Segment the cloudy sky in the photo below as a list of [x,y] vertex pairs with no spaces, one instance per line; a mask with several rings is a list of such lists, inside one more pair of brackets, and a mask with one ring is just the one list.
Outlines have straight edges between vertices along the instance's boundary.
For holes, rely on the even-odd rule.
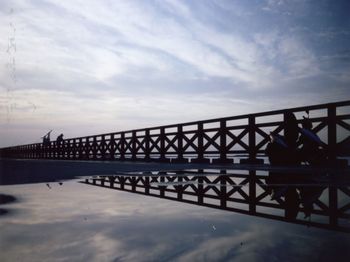
[[44,133],[53,129],[53,137],[63,132],[66,138],[87,135],[247,113],[349,99],[350,67],[350,1],[318,0],[217,1],[180,1],[175,0],[123,1],[86,1],[0,0],[0,65],[0,146],[37,142]]

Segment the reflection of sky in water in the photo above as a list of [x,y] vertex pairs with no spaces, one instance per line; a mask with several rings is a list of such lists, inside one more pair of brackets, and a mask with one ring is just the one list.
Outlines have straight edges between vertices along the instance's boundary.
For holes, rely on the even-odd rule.
[[231,260],[236,259],[240,261],[297,261],[325,261],[336,260],[348,261],[350,253],[350,235],[346,234],[275,221],[161,199],[85,185],[72,181],[64,183],[61,187],[58,183],[50,183],[51,189],[44,184],[5,186],[1,187],[1,193],[14,195],[18,198],[17,202],[4,206],[10,212],[0,217],[0,241],[1,261],[149,261],[153,260],[206,261]]

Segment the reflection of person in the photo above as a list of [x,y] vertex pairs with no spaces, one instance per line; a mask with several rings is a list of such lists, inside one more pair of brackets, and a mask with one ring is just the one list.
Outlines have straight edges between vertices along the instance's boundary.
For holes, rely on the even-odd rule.
[[[299,130],[298,123],[294,114],[287,111],[284,115],[284,136],[276,134],[271,134],[271,142],[267,145],[266,152],[271,165],[299,165],[302,161],[307,162],[312,165],[323,163],[324,156],[320,148],[322,142],[317,135],[312,132],[312,123],[309,118],[304,118],[301,129]],[[269,175],[266,179],[266,183],[270,185],[269,190],[272,195],[272,200],[278,200],[284,198],[285,217],[288,219],[295,219],[298,213],[300,203],[304,208],[305,217],[309,217],[313,209],[313,204],[318,200],[325,187],[308,186],[313,183],[306,179],[302,179],[294,174],[289,174],[270,171]],[[296,148],[299,141],[302,145],[301,149]],[[291,184],[307,184],[303,186],[294,186]],[[301,135],[298,142],[299,132]]]
[[315,187],[316,186],[308,187],[307,185],[305,186],[300,187],[300,197],[301,203],[304,208],[304,210],[305,218],[310,217],[311,213],[313,210],[313,205],[319,198],[322,194],[326,187],[319,186]]
[[299,212],[300,203],[304,209],[305,218],[310,217],[313,210],[314,203],[319,199],[326,187],[324,186],[315,186],[315,182],[309,179],[307,174],[305,177],[297,177],[293,174],[284,174],[276,172],[269,172],[269,176],[265,180],[266,184],[268,184],[268,189],[271,196],[271,200],[279,201],[280,199],[284,199],[285,218],[289,220],[297,219],[296,218]]
[[284,197],[285,219],[290,220],[296,219],[299,211],[300,198],[296,187],[288,184],[295,182],[293,176],[293,175],[274,172],[269,172],[269,176],[265,179],[266,183],[270,185],[269,188],[270,194],[272,194],[271,200],[279,200]]
[[[323,163],[327,159],[322,149],[323,144],[321,140],[312,130],[313,127],[312,122],[309,118],[303,117],[302,126],[300,130],[301,135],[299,141],[302,146],[299,152],[301,161],[306,162],[311,165],[319,165]],[[325,188],[326,187],[314,187],[303,186],[299,188],[300,194],[300,199],[302,204],[304,208],[305,217],[309,217],[313,209],[313,205],[318,199],[321,195]]]
[[[267,145],[266,154],[269,157],[270,165],[296,165],[300,164],[299,158],[297,155],[297,143],[299,132],[298,124],[295,115],[291,112],[286,112],[284,115],[284,121],[283,125],[284,131],[284,136],[277,134],[271,134],[271,142]],[[270,171],[267,179],[266,177],[266,183],[271,184],[270,191],[272,194],[272,199],[277,200],[284,197],[285,218],[289,220],[296,219],[299,209],[300,199],[299,194],[295,186],[288,185],[294,181],[294,174],[287,174]]]

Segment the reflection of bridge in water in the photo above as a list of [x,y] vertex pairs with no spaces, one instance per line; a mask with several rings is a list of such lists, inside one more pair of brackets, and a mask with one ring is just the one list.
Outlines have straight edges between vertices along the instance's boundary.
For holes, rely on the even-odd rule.
[[[215,208],[251,215],[336,230],[350,232],[349,214],[350,206],[349,198],[350,194],[349,184],[339,180],[339,171],[350,173],[347,158],[350,154],[350,100],[339,102],[214,119],[88,136],[4,148],[0,148],[0,158],[3,163],[5,174],[0,180],[0,184],[49,181],[82,175],[86,176],[100,174],[106,170],[127,171],[174,169],[183,171],[166,172],[158,171],[151,174],[137,173],[102,176],[87,179],[85,183]],[[301,172],[310,167],[303,164],[286,168],[290,174],[281,175],[276,166],[270,165],[265,153],[272,134],[276,137],[286,135],[288,128],[288,119],[291,114],[296,116],[295,125],[297,136],[294,153],[286,156],[289,157],[300,153],[305,141],[301,140],[303,118],[307,115],[310,123],[308,134],[318,138],[318,146],[323,157],[319,163],[313,164],[313,169],[317,165],[318,170],[314,174],[324,173],[311,181],[312,175]],[[230,164],[231,171],[225,169],[213,173],[213,169],[219,166],[218,170],[226,164]],[[12,159],[28,159],[37,161],[17,162]],[[239,172],[234,170],[254,167],[249,171]],[[34,168],[35,162],[40,161],[41,168]],[[311,219],[304,219],[302,214],[311,215]],[[189,168],[208,169],[193,171],[188,171]],[[253,168],[260,168],[268,171],[257,171]],[[44,160],[61,160],[53,163]],[[110,161],[100,163],[96,161]],[[272,193],[274,200],[270,199]],[[50,169],[49,173],[45,167]]]
[[91,177],[81,182],[86,184],[135,193],[150,196],[219,209],[265,218],[350,233],[350,183],[349,178],[331,175],[293,174],[293,178],[285,174],[263,171],[249,170],[219,170],[208,169],[204,170],[190,170],[168,171],[144,172],[124,173]]

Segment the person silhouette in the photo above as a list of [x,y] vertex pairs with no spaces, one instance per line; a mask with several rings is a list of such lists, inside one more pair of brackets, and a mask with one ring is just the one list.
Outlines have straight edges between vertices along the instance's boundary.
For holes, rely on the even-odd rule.
[[299,135],[299,131],[297,119],[293,113],[288,111],[284,115],[284,128],[285,138],[287,145],[291,148],[295,149],[297,144],[297,142]]
[[312,123],[310,119],[303,116],[302,127],[300,130],[301,135],[299,139],[299,141],[302,146],[300,150],[300,160],[307,163],[311,165],[319,165],[323,163],[326,159],[325,155],[322,149],[323,145],[321,140],[312,130]]
[[300,160],[299,154],[297,150],[297,143],[299,136],[299,129],[297,120],[294,114],[293,113],[288,111],[284,115],[284,134],[286,143],[288,146],[288,151],[286,164],[295,165],[301,164],[299,158]]
[[277,201],[281,201],[281,199],[284,199],[283,207],[285,212],[285,218],[288,220],[295,220],[299,212],[300,198],[299,192],[297,191],[297,187],[293,185],[298,180],[294,176],[294,174],[288,174],[270,171],[268,176],[265,179],[266,185],[267,183],[268,192],[271,196],[271,200]]
[[271,141],[267,146],[265,152],[269,159],[271,165],[296,165],[300,164],[300,158],[297,151],[297,142],[299,135],[299,130],[298,123],[294,114],[288,111],[289,112],[284,113],[284,120],[283,124],[284,130],[284,136],[277,134],[270,134]]
[[52,131],[53,130],[49,131],[43,138],[42,136],[43,140],[43,146],[49,146],[50,144],[50,134]]
[[[298,156],[297,145],[299,134],[298,122],[295,116],[292,112],[288,111],[284,113],[284,120],[283,124],[284,132],[284,136],[277,134],[270,134],[271,141],[266,148],[266,153],[272,166],[279,165],[285,166],[286,165],[299,165],[300,161]],[[298,216],[300,201],[300,196],[296,187],[292,185],[295,179],[295,174],[291,173],[285,173],[270,170],[265,182],[269,185],[269,193],[272,195],[271,200],[278,200],[283,197],[284,199],[285,218],[288,220],[294,220]]]
[[61,145],[63,141],[63,134],[61,134],[57,137],[56,141],[57,145]]

